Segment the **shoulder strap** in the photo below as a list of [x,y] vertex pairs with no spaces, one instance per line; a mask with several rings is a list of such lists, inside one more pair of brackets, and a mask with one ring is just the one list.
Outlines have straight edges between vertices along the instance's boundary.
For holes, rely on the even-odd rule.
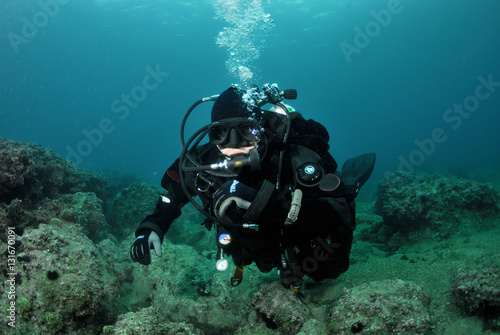
[[244,220],[248,222],[255,222],[262,212],[270,199],[274,189],[274,184],[266,179],[265,178],[260,187],[256,196],[244,216]]

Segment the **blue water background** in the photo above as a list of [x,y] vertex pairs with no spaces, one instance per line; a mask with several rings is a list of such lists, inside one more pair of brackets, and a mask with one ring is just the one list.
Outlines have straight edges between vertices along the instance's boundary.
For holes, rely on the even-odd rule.
[[[256,85],[275,81],[282,88],[297,88],[299,97],[290,103],[306,117],[322,122],[330,130],[332,155],[341,163],[350,157],[367,152],[377,152],[378,160],[372,181],[376,181],[387,171],[396,170],[403,159],[410,162],[412,169],[460,172],[500,166],[500,85],[458,124],[457,113],[453,122],[445,122],[446,110],[474,95],[481,76],[500,83],[500,1],[485,0],[400,1],[398,14],[393,14],[386,26],[371,32],[370,42],[347,59],[341,48],[342,42],[355,46],[356,26],[363,31],[374,22],[374,14],[387,9],[389,1],[271,1],[263,1],[262,6],[275,22],[269,34],[256,31],[261,57],[247,65],[254,71]],[[220,31],[231,24],[215,18],[213,3],[209,1],[61,1],[57,9],[26,42],[13,47],[12,34],[23,37],[22,29],[26,21],[43,20],[41,3],[33,0],[2,0],[0,10],[0,138],[39,143],[67,158],[70,148],[76,151],[80,142],[87,140],[83,132],[98,128],[102,120],[108,120],[108,131],[78,159],[71,158],[81,167],[97,170],[110,169],[131,173],[150,183],[158,184],[164,171],[180,153],[179,126],[186,109],[199,98],[219,93],[238,80],[226,70],[227,50],[216,45],[215,40]],[[168,73],[128,115],[113,112],[112,103],[144,82],[148,67]],[[198,109],[189,129],[196,129],[209,122],[209,107]],[[442,129],[439,143],[426,141],[436,129]],[[425,150],[418,147],[416,140],[428,144]]]

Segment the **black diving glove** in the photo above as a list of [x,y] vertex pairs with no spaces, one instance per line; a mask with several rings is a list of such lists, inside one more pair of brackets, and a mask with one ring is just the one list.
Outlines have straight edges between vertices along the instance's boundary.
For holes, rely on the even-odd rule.
[[250,187],[235,180],[231,180],[219,186],[221,187],[213,194],[213,206],[217,217],[220,218],[227,217],[235,222],[241,219],[250,206],[258,191]]
[[130,254],[131,258],[134,262],[138,262],[144,265],[150,265],[151,261],[150,249],[154,249],[158,257],[162,256],[161,242],[160,238],[157,233],[151,230],[145,230],[141,232],[142,234],[137,237],[130,250]]

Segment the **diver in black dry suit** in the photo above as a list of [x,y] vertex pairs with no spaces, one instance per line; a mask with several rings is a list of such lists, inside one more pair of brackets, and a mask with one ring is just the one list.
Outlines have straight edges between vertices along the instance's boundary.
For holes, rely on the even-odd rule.
[[[296,90],[279,91],[277,84],[265,84],[262,92],[255,86],[245,91],[237,87],[231,87],[219,95],[201,99],[188,110],[181,126],[181,141],[184,149],[181,155],[163,176],[161,184],[169,193],[160,196],[154,212],[145,218],[136,230],[136,239],[130,250],[132,260],[147,265],[151,263],[150,249],[154,249],[158,256],[162,255],[161,244],[173,220],[181,214],[181,208],[190,201],[207,217],[205,223],[208,229],[216,226],[217,269],[222,271],[229,267],[225,255],[231,256],[236,267],[231,283],[234,287],[241,282],[244,266],[254,262],[262,272],[268,272],[277,266],[283,286],[299,292],[305,274],[316,281],[337,277],[348,269],[355,219],[355,197],[374,169],[375,154],[367,154],[348,160],[344,165],[341,174],[337,170],[337,164],[329,152],[329,135],[324,126],[312,120],[307,120],[289,106],[283,104],[283,98],[295,99]],[[202,128],[185,143],[183,133],[186,120],[191,112],[199,103],[214,100],[210,125]],[[267,103],[274,105],[267,111],[260,109]],[[209,143],[199,144],[207,134]],[[201,202],[194,201],[197,196]]]

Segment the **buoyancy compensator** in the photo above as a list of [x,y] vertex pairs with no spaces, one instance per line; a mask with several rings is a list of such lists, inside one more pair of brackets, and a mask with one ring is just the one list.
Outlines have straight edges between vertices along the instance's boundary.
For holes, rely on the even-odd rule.
[[[233,222],[222,217],[218,217],[210,212],[205,205],[201,205],[196,201],[196,197],[208,192],[219,178],[235,178],[243,168],[258,169],[260,162],[259,152],[255,149],[249,150],[248,154],[242,154],[224,158],[220,160],[211,162],[200,161],[202,146],[206,141],[210,124],[198,129],[186,142],[185,135],[185,129],[186,123],[193,110],[203,102],[216,101],[220,95],[213,95],[196,101],[186,112],[181,124],[180,138],[183,149],[180,157],[179,170],[179,180],[186,196],[195,207],[212,222],[215,222],[226,228],[242,228],[259,229],[252,221],[258,216],[258,211],[262,209],[257,207],[256,202],[261,207],[265,204],[271,195],[275,185],[265,181],[261,183],[255,198],[242,221]],[[242,98],[244,102],[252,112],[268,103],[287,109],[283,103],[283,99],[294,99],[298,96],[296,90],[292,89],[281,91],[276,84],[265,84],[260,91],[256,85],[244,91],[236,86],[234,88],[242,91]],[[290,128],[290,121],[287,113],[285,130],[282,141],[286,142]],[[188,184],[193,184],[193,179],[197,192],[191,190]],[[265,135],[258,138],[266,140]]]

